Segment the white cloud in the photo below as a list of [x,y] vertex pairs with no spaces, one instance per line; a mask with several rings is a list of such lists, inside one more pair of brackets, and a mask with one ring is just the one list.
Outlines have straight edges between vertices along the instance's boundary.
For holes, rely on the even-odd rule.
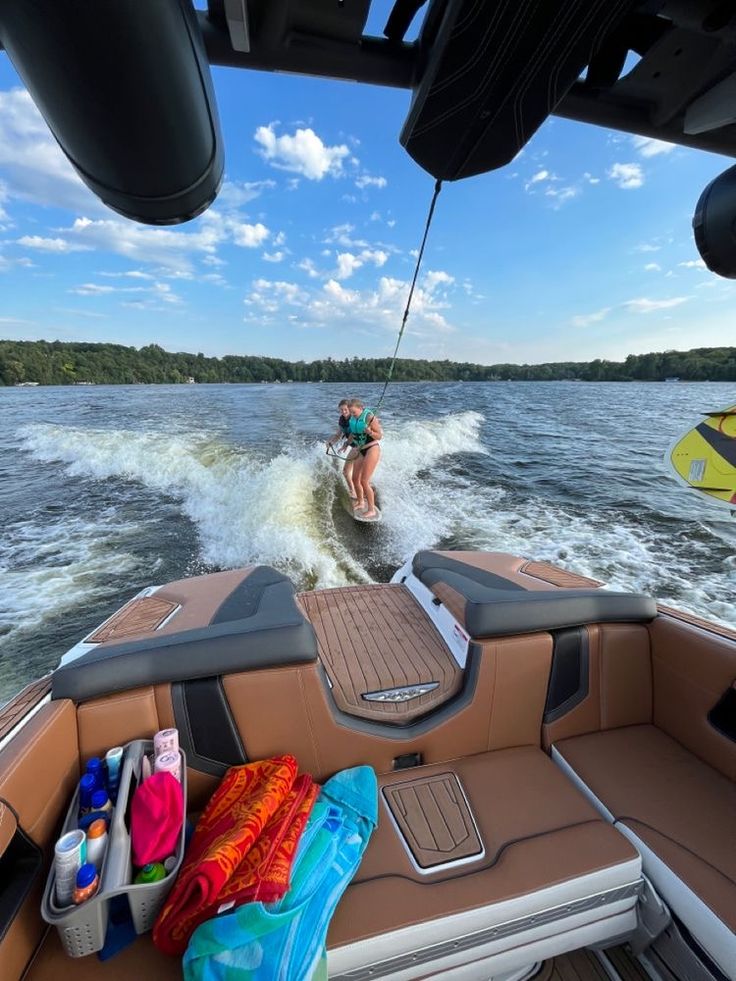
[[640,136],[633,136],[631,140],[635,148],[643,158],[650,158],[659,155],[669,153],[676,148],[674,144],[648,137]]
[[216,212],[210,212],[197,222],[197,231],[183,231],[143,226],[120,219],[107,219],[95,220],[85,217],[76,219],[70,228],[63,230],[69,238],[81,245],[100,249],[120,255],[135,262],[153,263],[174,273],[191,274],[192,267],[191,256],[198,254],[213,254],[218,244],[228,237],[228,226]]
[[639,298],[626,301],[623,305],[632,312],[646,314],[662,310],[675,308],[688,301],[691,298],[686,296],[656,300],[648,298]]
[[382,267],[388,259],[388,255],[385,251],[379,250],[371,250],[367,249],[356,255],[352,253],[339,253],[337,256],[337,270],[335,274],[336,278],[341,280],[349,278],[358,269],[367,263],[371,263],[378,268]]
[[661,266],[656,262],[650,262],[644,265],[644,271],[654,271],[656,272],[661,271]]
[[528,183],[530,185],[551,179],[551,176],[548,170],[544,169],[541,169],[534,174],[530,179]]
[[310,128],[298,128],[293,135],[285,134],[277,136],[275,132],[276,123],[271,123],[267,126],[258,126],[254,138],[259,147],[258,153],[275,168],[299,174],[310,180],[321,180],[326,176],[339,177],[343,172],[343,160],[351,153],[345,144],[329,146]]
[[131,288],[121,288],[109,285],[90,283],[86,283],[71,289],[67,292],[83,296],[93,296],[109,294],[122,291],[127,292],[139,292],[143,290],[143,287]]
[[66,253],[78,251],[85,251],[88,247],[80,244],[72,243],[62,238],[47,238],[36,235],[31,236],[27,235],[16,240],[18,244],[28,248],[54,253]]
[[611,311],[612,307],[605,307],[595,312],[585,315],[578,315],[573,317],[571,322],[573,326],[584,328],[604,320]]
[[583,178],[586,182],[592,185],[596,185],[600,182],[600,178],[592,175],[588,172],[584,172]]
[[276,247],[280,247],[284,245],[286,241],[286,237],[285,232],[281,231],[274,236],[273,241],[273,245]]
[[644,182],[644,174],[641,166],[637,163],[615,163],[607,172],[607,176],[616,183],[619,188],[624,189],[633,189],[641,187]]
[[567,202],[578,196],[580,192],[579,188],[572,186],[560,187],[562,188],[548,187],[545,191],[545,196],[550,198],[551,206],[557,211]]
[[[351,329],[362,330],[382,329],[391,335],[395,332],[402,316],[410,284],[402,280],[381,276],[376,287],[362,290],[348,288],[334,278],[330,279],[319,288],[306,289],[294,283],[256,280],[244,302],[250,311],[245,318],[256,323],[281,322],[287,318],[306,327],[341,327],[349,323]],[[455,331],[443,312],[450,305],[442,292],[433,288],[441,284],[448,285],[452,277],[437,271],[433,276],[434,287],[430,289],[423,283],[415,290],[408,331],[411,335],[425,337]]]
[[127,278],[145,280],[154,280],[155,278],[152,274],[144,272],[140,270],[129,270],[127,271],[119,272],[101,271],[100,275],[111,278]]
[[261,181],[243,182],[224,181],[217,199],[218,207],[232,209],[237,209],[257,198],[264,190],[273,189],[277,186],[275,181],[269,179]]
[[347,223],[331,227],[323,241],[328,244],[337,244],[347,248],[369,248],[369,243],[362,239],[354,239],[350,236],[355,229],[354,225]]
[[259,222],[254,225],[232,221],[229,225],[232,235],[233,243],[238,246],[246,248],[252,248],[259,247],[270,235],[270,231],[266,226]]
[[455,280],[453,276],[442,270],[429,270],[426,274],[423,280],[423,285],[427,292],[432,293],[439,285],[448,286],[454,284]]
[[[297,268],[307,273],[310,278],[319,278],[319,274],[312,259],[306,258],[297,263]],[[328,249],[327,255],[330,254]]]
[[35,321],[28,320],[20,318],[2,316],[0,319],[0,325],[11,326],[27,326],[35,323]]
[[276,314],[282,305],[290,307],[303,306],[308,300],[308,294],[296,284],[285,281],[275,281],[259,278],[252,283],[252,289],[244,301],[247,307],[257,307],[259,319],[265,314]]
[[360,189],[364,189],[368,187],[375,187],[379,189],[382,189],[386,187],[388,182],[386,178],[382,176],[371,176],[366,174],[358,177],[355,181],[355,186]]
[[702,258],[693,260],[683,261],[677,264],[681,267],[693,269],[707,269],[706,264]]
[[40,204],[99,211],[102,207],[77,174],[52,136],[46,124],[27,91],[18,88],[0,92],[0,168],[5,179],[7,192],[10,197],[19,197]]
[[641,243],[634,247],[634,252],[645,253],[650,253],[660,251],[662,247],[661,244],[656,243]]
[[86,283],[67,291],[70,293],[87,297],[109,296],[115,294],[131,295],[132,294],[145,295],[155,300],[170,304],[179,304],[183,301],[180,296],[174,292],[169,284],[161,282],[155,282],[150,286],[141,286],[123,287],[106,284]]
[[264,252],[262,255],[263,260],[274,264],[282,262],[285,256],[285,252],[281,250],[278,250],[272,253]]

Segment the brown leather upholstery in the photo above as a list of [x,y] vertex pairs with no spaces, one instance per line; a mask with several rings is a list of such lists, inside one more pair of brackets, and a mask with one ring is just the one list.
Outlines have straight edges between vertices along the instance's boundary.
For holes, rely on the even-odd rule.
[[[248,567],[240,569],[210,574],[206,577],[192,577],[172,582],[164,586],[154,594],[155,598],[181,608],[158,631],[144,628],[124,636],[124,640],[141,639],[145,637],[173,634],[186,630],[206,626],[229,594],[252,572],[254,567]],[[113,635],[103,646],[110,646],[122,639]]]
[[736,744],[717,731],[707,720],[708,713],[736,679],[736,642],[665,615],[660,615],[648,627],[651,638],[654,691],[654,723],[728,778],[736,782]]
[[[58,981],[66,976],[75,981],[182,981],[181,958],[164,955],[153,946],[150,933],[140,937],[131,945],[102,964],[95,955],[70,960],[64,952],[55,929],[51,928],[25,976],[24,981]],[[15,976],[9,975],[8,981]]]
[[493,573],[514,582],[528,590],[549,590],[551,585],[553,589],[557,584],[542,580],[535,574],[526,574],[522,571],[528,560],[507,553],[471,551],[435,551],[438,555]]
[[631,828],[732,930],[736,930],[736,786],[654,726],[633,726],[574,738],[554,744],[556,750],[617,820]]
[[70,701],[63,700],[46,704],[38,712],[0,753],[0,799],[10,804],[18,816],[19,825],[31,839],[43,848],[51,842],[79,775],[76,724],[74,706]]
[[156,694],[153,686],[113,694],[81,704],[77,709],[80,756],[83,760],[93,755],[104,754],[111,746],[122,745],[134,739],[151,737],[159,728]]
[[433,594],[445,607],[458,623],[465,627],[465,618],[467,603],[466,597],[444,582],[438,581],[429,588]]
[[390,771],[395,756],[417,752],[429,763],[512,746],[538,745],[553,642],[547,633],[520,637],[504,638],[484,643],[474,700],[425,733],[411,738],[385,738],[337,722],[330,701],[331,697],[316,666],[272,669],[227,676],[222,682],[249,759],[255,759],[286,752],[294,753],[303,769],[322,779],[357,762],[369,763],[379,772]]
[[10,807],[0,801],[0,856],[2,856],[9,845],[15,834],[17,829],[17,822],[14,814]]
[[[53,843],[64,812],[79,775],[76,724],[74,706],[70,701],[58,701],[43,706],[0,754],[0,800],[7,803],[18,816],[18,822],[23,831],[50,856]],[[41,939],[46,928],[39,915],[40,902],[45,878],[45,867],[42,875],[38,877],[0,944],[0,976],[10,980],[20,977]]]
[[381,803],[378,825],[357,874],[337,908],[328,937],[328,946],[339,946],[377,934],[533,892],[605,868],[636,860],[636,852],[623,836],[600,819],[596,811],[542,751],[531,746],[478,755],[453,762],[385,775],[380,781],[382,787],[400,784],[413,776],[429,776],[452,770],[460,779],[485,847],[485,855],[476,862],[424,875],[414,869],[392,823],[387,818],[385,803]]
[[557,741],[586,733],[629,725],[643,724],[652,722],[652,678],[649,636],[646,626],[637,624],[603,624],[587,627],[589,656],[589,694],[576,706],[559,719],[543,726],[543,746],[548,747]]

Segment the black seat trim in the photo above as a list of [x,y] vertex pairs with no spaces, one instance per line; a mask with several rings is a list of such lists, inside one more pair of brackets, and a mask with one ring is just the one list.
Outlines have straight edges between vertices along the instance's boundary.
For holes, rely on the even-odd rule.
[[[528,591],[492,573],[431,553],[418,553],[413,562],[414,573],[424,585],[431,589],[437,582],[449,586],[465,598],[464,627],[474,639],[572,628],[594,623],[617,622],[649,622],[657,616],[656,600],[642,594],[613,592],[605,589],[561,589]],[[504,585],[487,585],[501,579]]]
[[[69,698],[78,702],[109,694],[140,687],[268,668],[312,663],[317,660],[317,641],[312,627],[296,604],[294,587],[290,580],[268,567],[263,567],[265,573],[257,584],[261,594],[238,595],[229,606],[227,600],[215,616],[219,620],[204,627],[115,644],[105,644],[56,669],[52,675],[52,699]],[[222,620],[223,615],[230,616],[239,608],[242,618]],[[245,609],[250,615],[242,616]]]

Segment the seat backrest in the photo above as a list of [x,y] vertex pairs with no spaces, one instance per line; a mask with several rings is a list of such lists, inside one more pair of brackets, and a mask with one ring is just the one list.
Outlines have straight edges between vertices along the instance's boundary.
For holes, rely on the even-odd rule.
[[736,633],[718,627],[714,630],[673,610],[673,615],[662,614],[648,627],[651,640],[654,705],[653,722],[700,758],[731,779],[736,779]]

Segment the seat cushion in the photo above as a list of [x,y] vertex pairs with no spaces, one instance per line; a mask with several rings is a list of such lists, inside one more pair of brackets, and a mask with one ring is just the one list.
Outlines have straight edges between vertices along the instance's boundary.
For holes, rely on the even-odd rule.
[[618,823],[642,852],[645,870],[676,914],[701,941],[693,899],[674,887],[663,865],[716,916],[732,935],[734,965],[736,960],[736,785],[652,725],[639,725],[585,735],[556,742],[553,751],[601,804],[610,819]]
[[[492,941],[513,948],[528,941],[530,934],[544,921],[548,936],[562,936],[576,917],[584,915],[598,932],[625,909],[632,922],[618,924],[625,930],[635,926],[634,908],[640,875],[639,856],[624,836],[600,819],[595,809],[539,748],[525,747],[475,755],[447,763],[408,769],[380,776],[381,802],[379,823],[356,877],[339,904],[328,935],[331,976],[372,964],[387,964],[429,944],[450,945],[457,939],[493,930]],[[462,809],[449,806],[441,797],[456,778],[468,805],[483,851],[477,855],[477,846],[463,850],[476,855],[456,860],[456,844],[464,841]],[[448,863],[423,868],[397,828],[404,823],[414,824],[415,838],[447,852]],[[416,792],[417,806],[408,805],[403,823],[388,810],[399,788],[405,788],[404,801]],[[427,781],[437,778],[434,800],[427,792]],[[444,812],[432,818],[433,806]]]

